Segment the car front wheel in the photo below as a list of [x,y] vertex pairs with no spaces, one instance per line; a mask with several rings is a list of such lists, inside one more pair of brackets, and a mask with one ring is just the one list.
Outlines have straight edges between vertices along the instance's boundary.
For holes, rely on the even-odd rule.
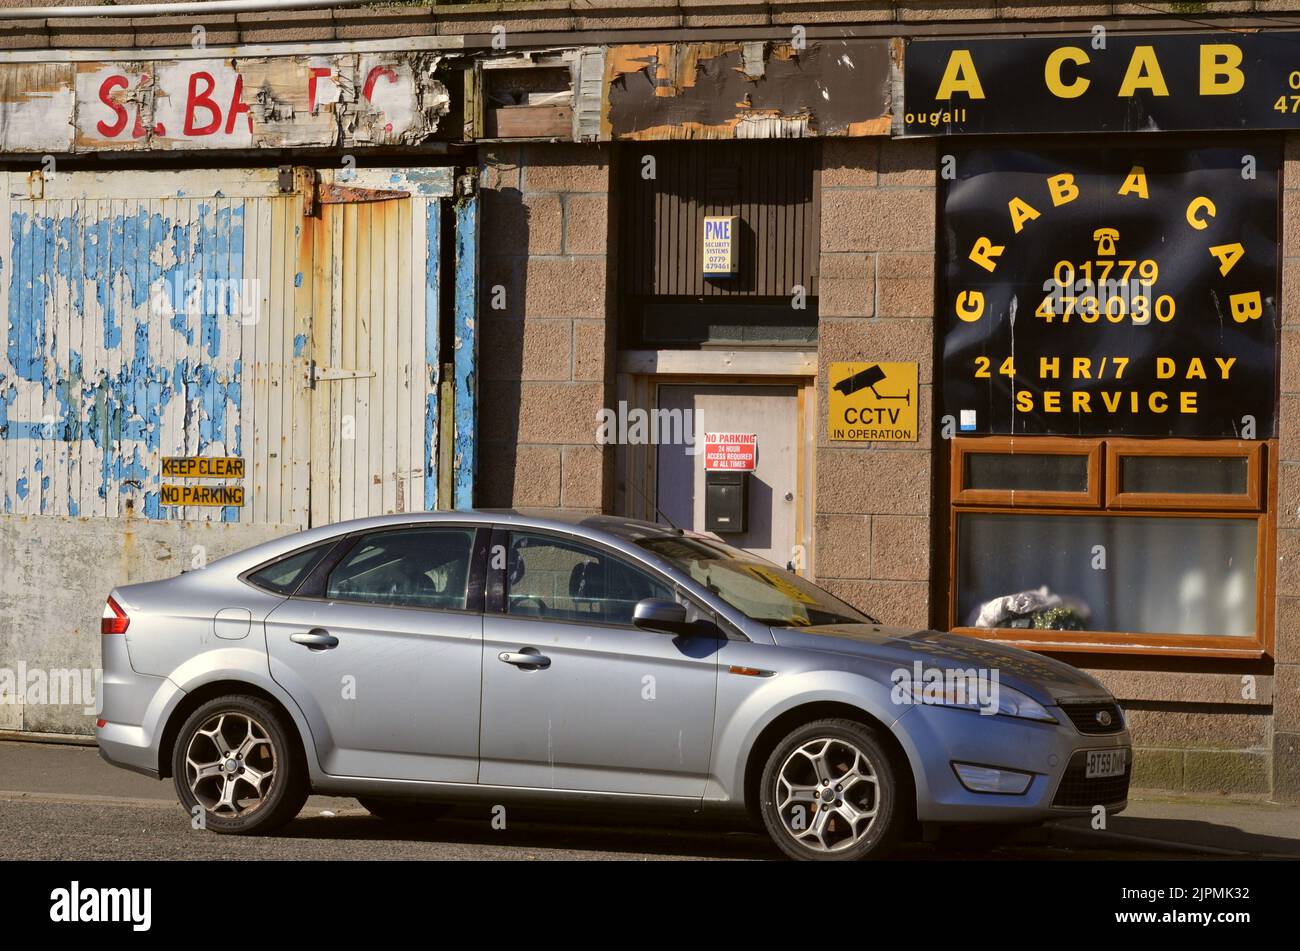
[[794,859],[848,861],[885,856],[897,842],[905,816],[897,795],[900,787],[894,764],[874,732],[861,723],[844,719],[823,719],[796,728],[779,743],[768,758],[760,782],[760,811],[767,833],[781,850]]
[[280,714],[262,699],[244,694],[212,699],[195,710],[181,727],[173,751],[172,770],[177,794],[184,808],[210,831],[232,834],[264,834],[284,825],[298,814],[307,797],[306,768],[292,735]]

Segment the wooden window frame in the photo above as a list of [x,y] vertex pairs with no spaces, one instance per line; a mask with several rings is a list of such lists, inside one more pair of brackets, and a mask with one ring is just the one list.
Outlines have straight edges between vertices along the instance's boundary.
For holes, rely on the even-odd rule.
[[[1263,443],[1236,441],[1107,439],[1105,455],[1105,508],[1110,509],[1132,509],[1145,508],[1205,510],[1209,509],[1257,511],[1261,510]],[[1122,491],[1120,465],[1122,458],[1135,456],[1152,457],[1200,457],[1245,458],[1247,466],[1247,487],[1245,494],[1223,493],[1143,493]]]
[[[951,497],[954,504],[973,505],[1007,505],[1076,507],[1083,506],[1099,507],[1102,503],[1102,445],[1100,441],[1063,437],[990,437],[986,438],[958,438],[953,440],[953,462],[951,476]],[[994,455],[1021,454],[1087,456],[1088,488],[1083,492],[1032,490],[969,489],[965,487],[966,460],[969,455]]]
[[[1049,437],[957,437],[952,440],[948,529],[948,562],[947,611],[949,631],[1044,652],[1201,656],[1256,659],[1274,654],[1274,564],[1277,516],[1276,441],[1092,439]],[[1101,631],[1060,631],[1014,628],[977,628],[957,624],[959,516],[974,513],[1023,515],[1246,519],[1256,521],[1255,633],[1249,637],[1241,636]],[[1236,455],[1248,459],[1248,483],[1246,495],[1151,493],[1118,493],[1118,458],[1133,455],[1167,456],[1190,455]],[[972,453],[1056,452],[1089,450],[1089,493],[1018,492],[962,489],[966,456]]]

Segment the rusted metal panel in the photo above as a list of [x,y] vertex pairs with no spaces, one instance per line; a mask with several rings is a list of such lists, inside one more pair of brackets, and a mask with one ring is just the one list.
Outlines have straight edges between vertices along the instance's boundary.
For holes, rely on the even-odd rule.
[[56,63],[0,63],[0,148],[9,153],[38,153],[306,147],[350,147],[415,144],[434,136],[449,107],[448,89],[433,74],[441,59],[435,52],[380,52],[306,56],[145,60]]
[[321,204],[330,204],[363,203],[410,198],[410,192],[382,189],[372,189],[322,183],[317,190],[317,201]]
[[619,140],[801,138],[817,136],[861,136],[890,134],[890,59],[887,39],[847,39],[843,40],[809,40],[803,50],[784,42],[757,41],[615,45],[606,52],[601,138]]

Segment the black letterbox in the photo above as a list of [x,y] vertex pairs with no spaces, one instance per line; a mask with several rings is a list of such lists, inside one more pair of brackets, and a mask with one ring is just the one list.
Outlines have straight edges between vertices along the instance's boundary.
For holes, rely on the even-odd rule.
[[746,532],[748,484],[749,473],[745,471],[708,471],[706,475],[705,530],[719,534],[730,533],[741,533]]

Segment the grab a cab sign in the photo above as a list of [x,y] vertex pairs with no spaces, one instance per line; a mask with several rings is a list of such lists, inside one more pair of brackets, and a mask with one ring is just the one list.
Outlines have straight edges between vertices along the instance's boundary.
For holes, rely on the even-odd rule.
[[916,441],[918,437],[918,421],[919,369],[917,363],[838,362],[830,364],[828,395],[828,438],[837,441]]

